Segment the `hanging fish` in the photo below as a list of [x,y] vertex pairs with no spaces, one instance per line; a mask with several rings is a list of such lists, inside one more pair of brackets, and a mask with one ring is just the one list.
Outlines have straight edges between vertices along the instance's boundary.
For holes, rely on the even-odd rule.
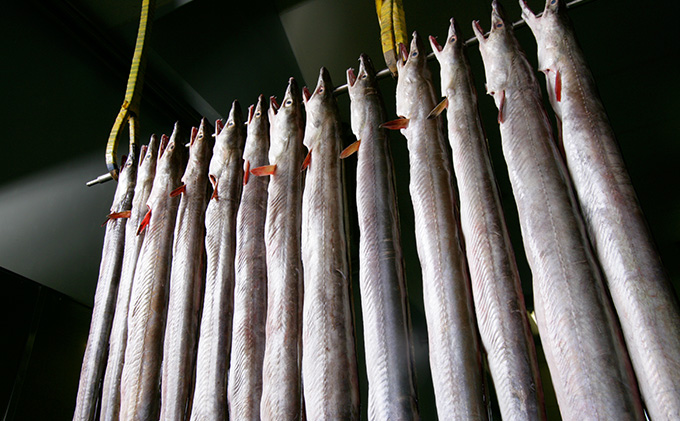
[[204,241],[207,254],[207,271],[198,345],[198,355],[196,367],[196,379],[191,416],[192,420],[228,419],[227,400],[227,374],[231,337],[234,279],[234,260],[236,244],[236,216],[240,201],[243,174],[242,165],[243,142],[245,137],[240,104],[234,100],[225,127],[221,128],[221,122],[216,123],[216,138],[208,174],[205,179],[209,178],[213,186],[213,193],[209,201],[205,215],[205,237]]
[[538,57],[540,69],[545,75],[551,104],[558,118],[566,160],[592,242],[597,253],[617,312],[646,407],[652,419],[680,419],[680,308],[672,286],[658,254],[640,207],[607,116],[598,95],[594,80],[579,46],[562,0],[547,0],[542,16],[538,17],[521,1],[522,16],[533,32],[538,45]]
[[160,399],[161,365],[163,354],[163,337],[166,321],[173,235],[180,197],[171,196],[171,192],[181,183],[180,179],[184,170],[186,159],[185,147],[176,124],[167,147],[160,149],[154,183],[147,203],[148,211],[141,223],[137,232],[146,231],[134,276],[128,316],[128,337],[121,383],[121,398],[120,419],[124,421],[159,419]]
[[246,143],[243,151],[244,165],[243,189],[236,225],[236,243],[235,272],[232,347],[228,386],[229,414],[230,418],[236,420],[259,420],[262,389],[262,371],[265,346],[265,329],[267,302],[267,279],[266,252],[264,240],[264,232],[267,204],[267,190],[269,179],[265,177],[250,177],[250,167],[257,168],[268,164],[267,154],[269,147],[269,127],[264,96],[260,95],[256,105],[249,108]]
[[351,299],[351,283],[348,264],[344,222],[344,204],[340,155],[342,142],[340,118],[329,73],[325,68],[321,68],[317,86],[311,95],[307,89],[303,89],[306,118],[304,143],[309,151],[304,191],[302,198],[302,258],[304,273],[304,289],[302,353],[302,377],[307,420],[359,420],[359,391]]
[[491,18],[492,28],[487,39],[477,21],[473,26],[485,67],[488,93],[493,96],[498,109],[503,150],[518,210],[525,251],[532,271],[537,323],[562,416],[564,420],[599,419],[644,419],[639,394],[617,322],[585,234],[566,170],[552,137],[549,121],[543,108],[540,90],[532,70],[512,31],[512,24],[507,21],[499,4],[494,0]]
[[[147,211],[146,204],[152,187],[156,169],[159,145],[157,137],[152,135],[147,148],[145,144],[141,150],[136,183],[130,217],[127,222],[125,236],[125,248],[116,307],[109,342],[109,353],[103,386],[100,420],[118,420],[120,413],[120,386],[124,360],[128,329],[128,311],[133,279],[145,232],[137,236],[137,229]],[[167,136],[163,140],[167,144]]]
[[486,419],[480,348],[472,301],[470,281],[461,245],[451,167],[447,154],[445,140],[440,121],[426,118],[436,104],[434,91],[423,45],[418,34],[414,32],[409,53],[401,44],[401,58],[398,62],[398,77],[396,98],[397,114],[403,117],[382,126],[390,128],[400,128],[407,141],[410,164],[410,192],[414,209],[416,244],[422,270],[423,294],[428,331],[429,353],[438,416],[454,419]]
[[203,118],[198,131],[193,128],[189,148],[189,158],[187,167],[182,179],[183,184],[172,192],[171,196],[181,196],[176,218],[170,279],[168,310],[164,340],[160,419],[183,421],[188,417],[191,406],[190,401],[193,388],[193,375],[195,370],[199,315],[201,308],[205,278],[205,219],[207,199],[208,166],[210,162],[212,137],[206,131],[206,119]]
[[503,419],[541,420],[546,418],[536,352],[531,333],[517,267],[502,209],[501,202],[477,105],[477,97],[469,64],[463,49],[464,40],[460,36],[460,30],[452,18],[448,35],[443,47],[431,36],[430,43],[441,68],[441,89],[445,98],[435,110],[433,116],[447,109],[449,139],[460,196],[460,213],[462,230],[465,240],[477,320]]
[[137,168],[136,159],[132,150],[121,171],[111,207],[111,211],[106,220],[106,230],[99,273],[95,295],[89,334],[82,365],[73,420],[95,420],[97,404],[106,365],[109,338],[113,321],[116,302],[122,267],[125,239],[126,219],[129,218],[133,200]]
[[269,175],[267,211],[265,226],[265,244],[267,256],[267,309],[265,353],[263,363],[263,378],[261,408],[261,417],[265,420],[300,419],[302,410],[300,366],[301,362],[302,270],[300,250],[302,178],[301,174],[302,158],[303,120],[299,90],[294,79],[290,78],[287,90],[280,108],[272,97],[269,110],[271,146],[269,152],[269,165],[252,169],[251,174],[261,176]]
[[379,91],[374,69],[369,57],[361,54],[358,74],[352,68],[347,71],[348,90],[351,102],[351,127],[358,140],[343,151],[342,158],[358,150],[356,194],[360,238],[359,249],[359,278],[368,383],[368,415],[370,420],[419,420],[415,380],[413,348],[398,215],[394,170],[387,131],[378,126],[385,121],[387,115],[382,97]]

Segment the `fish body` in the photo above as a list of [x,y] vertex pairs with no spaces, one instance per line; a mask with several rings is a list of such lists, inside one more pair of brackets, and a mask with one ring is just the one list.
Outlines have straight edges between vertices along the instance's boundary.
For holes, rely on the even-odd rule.
[[644,401],[651,419],[658,420],[680,419],[680,309],[670,281],[656,250],[604,108],[598,95],[594,80],[578,44],[562,0],[549,0],[541,17],[536,17],[522,1],[523,18],[529,25],[537,41],[540,70],[545,74],[551,104],[558,118],[566,160],[590,237],[600,261],[615,306]]
[[418,35],[414,33],[409,53],[402,47],[402,60],[398,62],[399,75],[397,86],[397,114],[408,119],[408,125],[401,133],[406,137],[410,164],[410,181],[409,188],[413,204],[417,250],[422,269],[423,293],[428,333],[430,363],[438,415],[453,419],[486,419],[480,349],[471,293],[471,288],[464,255],[461,247],[459,228],[456,216],[455,192],[452,183],[452,168],[446,150],[447,146],[439,119],[427,119],[428,114],[436,105],[434,91],[423,45]]
[[177,124],[165,149],[161,144],[154,183],[147,204],[149,211],[140,226],[140,230],[146,230],[133,281],[128,318],[128,336],[121,385],[121,398],[120,419],[124,421],[129,420],[157,420],[159,416],[161,391],[161,365],[163,353],[163,344],[168,302],[168,288],[172,254],[173,234],[180,197],[170,197],[171,192],[178,186],[184,169],[186,152]]
[[120,409],[120,390],[128,328],[128,312],[133,279],[145,232],[137,236],[137,229],[148,210],[146,204],[152,187],[155,174],[159,145],[158,139],[153,134],[147,147],[143,145],[139,162],[138,171],[130,217],[127,221],[125,236],[125,246],[118,295],[116,302],[116,308],[109,340],[109,355],[103,385],[100,419],[114,421],[119,419]]
[[190,400],[193,389],[193,376],[195,368],[199,315],[202,301],[205,276],[205,219],[207,200],[208,165],[210,161],[212,137],[206,131],[206,120],[203,119],[197,133],[192,133],[189,149],[189,158],[185,173],[182,178],[182,186],[171,193],[181,195],[176,218],[170,279],[168,309],[164,341],[161,393],[161,409],[160,418],[164,420],[184,420],[188,417],[191,406]]
[[95,295],[89,335],[83,359],[74,415],[73,420],[94,420],[106,364],[109,338],[113,321],[118,290],[122,268],[125,240],[126,218],[119,216],[125,212],[129,212],[132,206],[137,170],[137,164],[134,156],[129,156],[121,172],[111,208],[111,212],[107,221],[101,262]]
[[493,97],[498,108],[503,151],[516,201],[525,250],[532,271],[536,318],[562,417],[566,420],[599,419],[643,419],[640,398],[618,325],[597,266],[589,246],[564,164],[554,143],[536,79],[498,3],[493,1],[491,34],[485,39],[478,22],[473,25],[485,67],[488,91]]
[[441,47],[431,38],[432,47],[441,68],[442,95],[446,97],[449,139],[460,198],[460,213],[462,232],[464,236],[478,326],[490,369],[503,419],[541,420],[546,418],[544,403],[535,347],[531,333],[517,266],[504,217],[501,202],[477,105],[477,96],[467,58],[463,50],[464,39],[452,18],[445,45]]
[[359,255],[359,278],[368,383],[368,414],[370,420],[419,420],[415,383],[414,360],[399,222],[393,164],[387,131],[379,126],[388,119],[384,103],[379,91],[373,66],[368,56],[362,55],[357,75],[350,69],[347,74],[350,100],[352,129],[359,142],[356,182],[357,188],[356,198],[360,232]]
[[227,397],[227,374],[231,336],[231,327],[234,281],[234,260],[236,244],[236,215],[240,201],[243,171],[242,166],[243,143],[245,137],[240,105],[234,100],[225,127],[217,134],[208,176],[213,185],[213,194],[209,201],[205,215],[205,247],[207,254],[207,270],[196,369],[196,379],[191,416],[191,420],[205,420],[224,419],[228,418]]
[[[267,177],[252,177],[248,176],[244,181],[236,225],[236,244],[233,325],[231,344],[232,350],[228,386],[229,414],[231,419],[259,421],[262,390],[262,372],[265,344],[265,328],[267,304],[267,271],[264,232],[267,204],[267,189],[269,181]],[[261,94],[255,107],[250,107],[245,147],[243,151],[244,173],[248,173],[250,169],[268,165],[269,127],[264,98]]]
[[300,374],[301,352],[302,274],[301,255],[301,207],[302,185],[301,167],[302,161],[303,119],[299,89],[295,80],[291,78],[281,107],[271,102],[269,110],[270,138],[269,163],[275,168],[269,179],[267,210],[265,226],[265,239],[267,270],[267,309],[265,353],[263,363],[263,378],[261,408],[261,418],[265,420],[292,420],[301,418],[301,379]]
[[304,288],[302,355],[302,370],[306,416],[310,420],[359,420],[359,390],[351,303],[350,282],[344,222],[344,204],[340,156],[342,141],[339,113],[328,71],[322,67],[316,89],[309,97],[305,93],[306,123],[304,137],[304,143],[310,154],[302,200],[302,253]]

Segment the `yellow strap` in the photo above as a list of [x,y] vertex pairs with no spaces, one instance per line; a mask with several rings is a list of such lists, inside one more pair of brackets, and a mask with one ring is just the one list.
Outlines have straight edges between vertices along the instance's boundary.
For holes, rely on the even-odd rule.
[[117,148],[123,125],[130,122],[130,154],[134,153],[137,144],[138,126],[136,119],[139,115],[139,110],[146,62],[145,47],[145,42],[150,32],[155,0],[143,0],[136,44],[126,90],[125,99],[117,116],[110,134],[106,148],[106,162],[107,168],[114,179],[118,178],[118,167],[116,159]]
[[376,9],[381,30],[381,40],[382,48],[386,63],[391,72],[396,75],[397,69],[396,64],[399,54],[398,43],[406,43],[407,39],[405,30],[406,30],[403,6],[401,0],[376,0]]

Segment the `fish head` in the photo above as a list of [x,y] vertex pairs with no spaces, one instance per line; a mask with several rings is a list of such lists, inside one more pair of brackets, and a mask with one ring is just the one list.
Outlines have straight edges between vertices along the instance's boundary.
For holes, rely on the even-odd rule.
[[429,40],[436,59],[440,62],[441,82],[441,92],[442,96],[447,96],[453,93],[454,86],[457,86],[457,80],[468,72],[468,68],[467,61],[464,55],[463,49],[465,42],[462,38],[460,29],[455,20],[451,17],[448,33],[444,45],[440,45],[434,37],[430,36]]
[[561,47],[565,39],[569,39],[574,37],[573,30],[566,11],[566,3],[562,0],[546,0],[544,11],[540,16],[536,16],[528,6],[525,0],[520,0],[520,4],[522,11],[522,18],[527,24],[531,30],[537,42],[537,49],[539,68],[543,71],[555,67],[555,62],[559,60],[562,54],[563,49]]
[[297,83],[291,76],[283,100],[280,106],[273,97],[270,101],[269,120],[270,118],[270,129],[271,133],[278,132],[279,136],[271,137],[271,144],[269,154],[270,163],[275,164],[280,156],[285,154],[290,147],[292,142],[297,142],[300,137],[300,133],[303,129],[302,106],[302,102],[299,89]]
[[124,156],[119,175],[118,181],[118,186],[115,191],[111,212],[119,212],[128,209],[122,209],[124,203],[132,203],[132,197],[134,193],[135,182],[137,177],[138,168],[136,156],[136,152],[132,151],[126,159]]
[[366,54],[361,54],[359,58],[359,66],[357,74],[351,68],[347,70],[347,80],[348,92],[351,100],[350,107],[352,130],[358,137],[363,130],[361,129],[366,126],[371,118],[371,113],[369,113],[362,107],[357,105],[362,99],[371,96],[379,96],[375,70],[371,60]]
[[[261,151],[264,147],[265,153],[269,146],[269,122],[266,116],[267,107],[267,103],[264,96],[260,95],[256,104],[250,105],[247,123],[247,140],[244,147],[243,158],[246,160],[252,160],[261,155]],[[257,165],[265,165],[258,162]]]
[[473,29],[476,37],[479,42],[479,48],[484,64],[486,77],[487,93],[492,95],[505,89],[514,65],[515,56],[519,50],[518,45],[513,33],[512,24],[506,17],[504,10],[498,1],[494,0],[492,4],[491,23],[491,30],[486,37],[478,20],[473,22]]
[[207,133],[208,125],[206,118],[202,118],[201,122],[198,128],[193,127],[190,138],[189,147],[189,159],[186,171],[181,180],[186,184],[192,179],[196,179],[196,177],[201,177],[202,170],[205,166],[211,152],[213,139],[212,135]]
[[[154,180],[154,186],[149,197],[148,202],[149,206],[153,208],[155,204],[163,201],[170,190],[178,186],[186,165],[187,157],[186,139],[181,130],[179,123],[175,123],[173,131],[169,139],[165,135],[166,145],[158,159],[157,163],[156,174]],[[162,138],[162,144],[164,143]]]
[[140,154],[138,175],[138,179],[144,179],[153,178],[153,174],[155,174],[156,168],[156,164],[158,155],[159,143],[158,137],[154,134],[152,134],[149,141],[148,145],[144,145]]
[[230,151],[243,149],[245,138],[243,116],[240,104],[236,99],[232,104],[229,114],[223,127],[219,132],[216,137],[211,160],[209,166],[209,175],[218,176],[222,170],[225,161],[229,155]]
[[303,143],[309,149],[313,148],[313,143],[320,140],[319,131],[324,129],[324,123],[327,122],[331,114],[337,115],[337,104],[333,92],[333,85],[330,74],[326,68],[321,67],[316,87],[312,93],[305,87],[303,90],[303,101],[305,106],[306,118],[305,134]]
[[[431,85],[431,76],[427,64],[427,55],[421,37],[414,31],[408,52],[405,46],[400,43],[400,49],[399,60],[397,61],[398,75],[398,79],[396,96],[397,100],[397,114],[408,118],[414,105],[421,100],[423,95],[434,96],[434,92]],[[423,92],[424,87],[425,87],[433,92]]]

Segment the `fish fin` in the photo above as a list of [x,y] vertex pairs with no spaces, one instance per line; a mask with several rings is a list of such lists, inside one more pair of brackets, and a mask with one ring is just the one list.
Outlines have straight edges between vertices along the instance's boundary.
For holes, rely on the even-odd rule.
[[108,215],[107,215],[106,219],[102,225],[103,226],[112,219],[126,218],[130,218],[131,213],[130,209],[126,211],[118,212],[112,212]]
[[312,150],[313,149],[310,149],[302,164],[301,168],[301,172],[302,171],[306,170],[309,166],[311,162]]
[[561,102],[561,92],[562,90],[561,75],[558,69],[554,72],[556,73],[555,80],[555,97],[557,102]]
[[351,144],[341,152],[340,157],[341,159],[345,159],[353,154],[358,150],[360,146],[361,140],[359,139]]
[[214,200],[212,199],[218,200],[218,181],[215,176],[211,174],[210,176],[209,174],[209,179],[211,183],[213,188],[213,192],[211,196],[210,200]]
[[137,235],[140,235],[148,225],[149,224],[152,212],[150,206],[149,209],[147,213],[141,222],[139,227],[137,231]]
[[170,193],[170,197],[173,198],[180,195],[181,194],[186,192],[186,184],[182,184],[182,185],[175,189]]
[[250,170],[250,162],[249,160],[245,160],[245,165],[243,179],[243,186],[246,186],[249,180]]
[[440,115],[448,106],[448,98],[444,98],[429,114],[426,119],[434,119]]
[[498,107],[498,123],[500,124],[504,122],[504,111],[506,98],[505,95],[505,90],[501,91],[501,96],[500,103]]
[[397,119],[383,123],[378,127],[393,130],[403,129],[407,128],[410,120],[404,117],[399,117]]
[[276,170],[276,164],[272,164],[274,165],[268,165],[254,168],[249,172],[252,174],[256,176],[261,176],[274,175]]

